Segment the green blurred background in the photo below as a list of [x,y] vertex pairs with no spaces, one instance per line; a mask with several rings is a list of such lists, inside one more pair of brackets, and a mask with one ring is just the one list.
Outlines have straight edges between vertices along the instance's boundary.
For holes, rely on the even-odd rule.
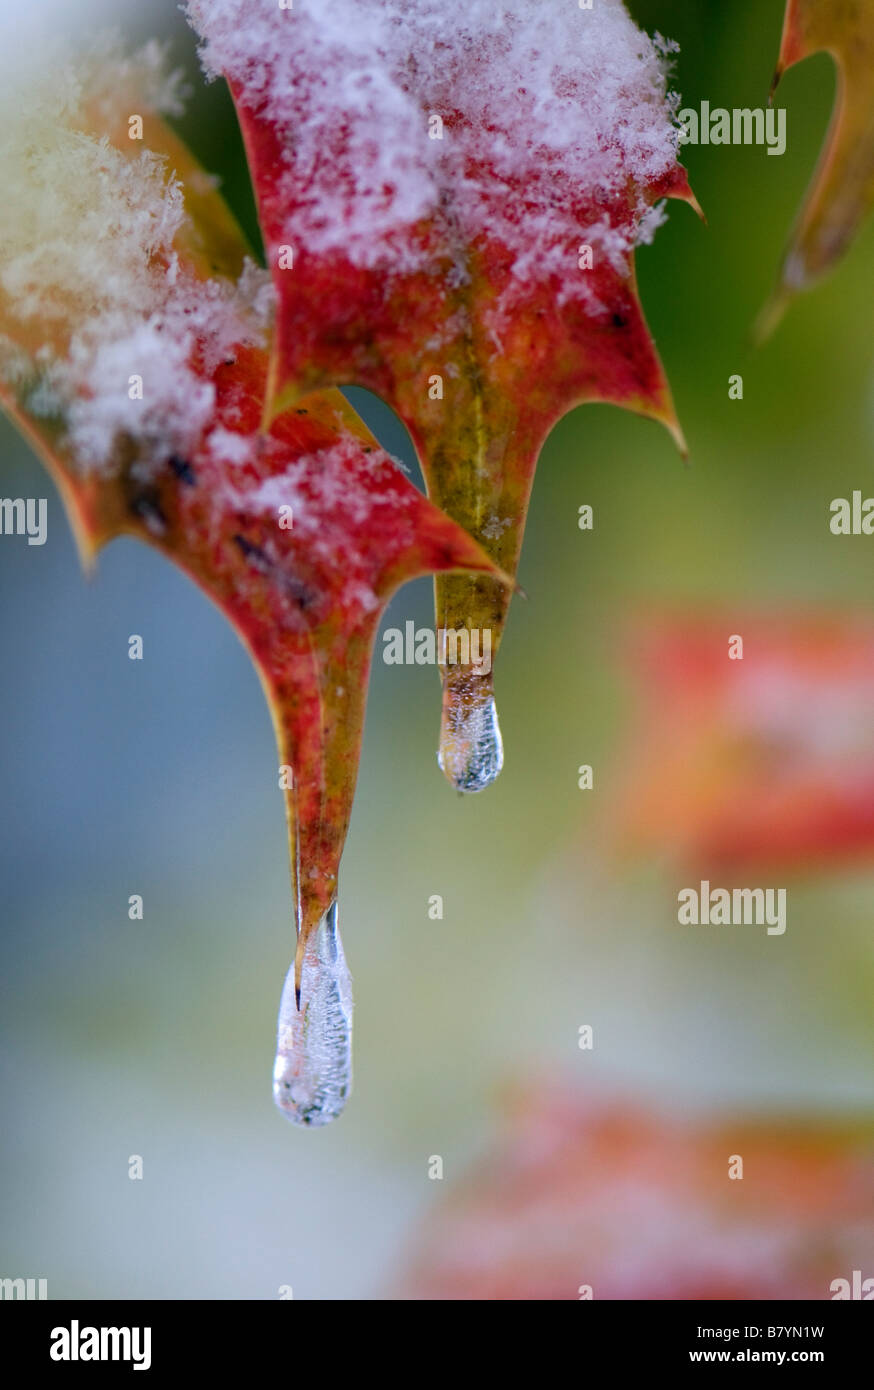
[[[537,1070],[603,1091],[671,1098],[686,1106],[871,1108],[874,874],[864,867],[813,876],[793,887],[790,929],[778,943],[757,932],[690,937],[676,930],[676,887],[643,862],[618,874],[599,860],[599,825],[626,742],[637,691],[620,656],[625,626],[653,608],[730,613],[732,633],[762,610],[874,611],[871,538],[835,539],[828,530],[829,501],[872,489],[874,227],[868,225],[832,280],[797,303],[771,343],[754,352],[748,342],[824,137],[835,89],[833,65],[821,56],[788,73],[778,97],[788,108],[788,152],[774,159],[761,147],[685,147],[684,158],[708,225],[680,204],[638,263],[641,294],[690,446],[688,468],[658,426],[606,406],[576,409],[553,432],[540,461],[520,575],[528,599],[515,601],[496,676],[507,763],[497,786],[475,799],[453,795],[435,764],[440,687],[430,668],[374,665],[359,789],[341,879],[340,921],[356,991],[354,1094],[342,1121],[318,1133],[293,1130],[272,1107],[270,1088],[275,1012],[293,944],[284,822],[270,722],[256,676],[228,626],[182,575],[134,541],[115,542],[86,583],[53,487],[9,425],[0,426],[5,496],[50,496],[49,543],[41,549],[9,537],[0,544],[0,639],[2,1107],[1,1274],[48,1277],[50,1297],[274,1298],[288,1284],[297,1298],[377,1298],[394,1289],[418,1222],[442,1191],[428,1176],[428,1156],[443,1156],[446,1188],[488,1140],[498,1089]],[[783,0],[635,0],[635,19],[680,41],[675,83],[686,105],[765,106],[779,43]],[[192,37],[169,0],[150,0],[116,21],[134,37],[170,33],[196,88],[182,130],[254,236],[251,194],[228,96],[199,80]],[[385,626],[431,622],[430,583],[405,587],[387,610]],[[385,445],[412,462],[403,432],[384,406],[352,392]],[[596,1051],[578,1051],[580,1023],[596,1026]],[[595,790],[577,790],[577,767],[594,764]],[[127,660],[130,633],[144,636],[145,661]],[[580,504],[595,507],[595,531],[578,531]],[[728,400],[728,377],[744,374],[744,402]],[[144,922],[128,921],[130,894],[144,895]],[[428,897],[444,895],[444,920],[428,920]],[[128,1180],[130,1154],[143,1155],[144,1181]]]

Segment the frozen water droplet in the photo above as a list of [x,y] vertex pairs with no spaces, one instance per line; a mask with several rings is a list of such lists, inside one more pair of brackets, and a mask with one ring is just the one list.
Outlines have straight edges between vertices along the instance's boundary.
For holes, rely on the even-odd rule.
[[496,780],[503,766],[503,746],[493,691],[489,682],[478,676],[470,676],[465,679],[449,678],[445,686],[438,762],[443,773],[457,790],[468,793],[481,792]]
[[294,961],[287,975],[280,1005],[273,1089],[276,1105],[296,1124],[322,1126],[341,1115],[351,1090],[352,1071],[351,1062],[352,1003],[351,982],[337,926],[337,906],[334,902],[307,946],[302,963],[300,1009],[296,1002]]

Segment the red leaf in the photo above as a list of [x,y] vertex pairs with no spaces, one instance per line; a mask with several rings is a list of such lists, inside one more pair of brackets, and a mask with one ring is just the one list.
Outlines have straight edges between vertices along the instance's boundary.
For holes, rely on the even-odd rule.
[[[516,1094],[495,1144],[480,1165],[441,1200],[419,1236],[413,1265],[400,1287],[401,1297],[433,1300],[708,1300],[829,1299],[841,1278],[851,1290],[854,1270],[870,1275],[874,1181],[870,1124],[825,1117],[733,1116],[717,1119],[655,1113],[633,1105],[585,1101],[567,1089],[530,1086]],[[743,1158],[743,1180],[729,1178],[730,1155]]]
[[829,52],[837,67],[838,81],[835,111],[823,153],[786,252],[777,289],[760,317],[758,332],[761,337],[773,330],[794,295],[816,283],[843,256],[874,203],[874,9],[864,0],[787,0],[781,47],[772,92],[788,68],[817,52]]
[[614,829],[622,845],[671,855],[702,876],[772,865],[813,870],[870,856],[874,845],[874,750],[869,713],[874,699],[874,627],[866,620],[826,614],[811,618],[785,613],[743,621],[744,660],[728,660],[728,638],[734,623],[716,616],[679,619],[651,616],[633,649],[634,674],[640,693],[640,717],[624,758],[629,767]]
[[[10,132],[28,152],[19,192],[23,230],[9,229],[0,257],[1,398],[56,477],[86,560],[114,535],[131,534],[158,548],[193,577],[230,620],[253,656],[273,713],[281,763],[294,769],[287,797],[298,942],[293,985],[308,998],[286,1021],[295,1041],[280,1032],[279,1101],[296,1119],[323,1124],[343,1103],[320,1054],[302,1058],[304,1028],[314,1036],[324,1024],[324,951],[340,952],[333,921],[316,937],[336,898],[338,868],[349,819],[359,759],[369,662],[383,605],[403,581],[425,573],[467,565],[493,572],[492,563],[476,543],[420,494],[384,453],[337,391],[312,396],[262,429],[269,355],[250,321],[252,296],[232,284],[243,266],[245,246],[220,199],[154,111],[146,116],[147,157],[126,138],[130,101],[147,111],[146,95],[130,86],[111,87],[118,57],[81,78],[91,99],[68,108],[61,73],[57,98],[46,96],[47,127],[26,144],[31,128]],[[56,273],[51,259],[54,236],[66,238],[79,276]],[[193,194],[180,213],[176,178]],[[46,205],[41,189],[54,176],[54,199]],[[101,79],[111,88],[97,99]]]
[[[583,401],[609,401],[661,420],[681,439],[666,381],[638,302],[631,252],[652,204],[664,197],[693,198],[675,158],[676,144],[657,53],[618,5],[561,13],[521,0],[500,7],[394,1],[269,12],[254,0],[192,1],[188,8],[207,43],[207,62],[227,74],[240,116],[279,305],[272,385],[274,409],[313,389],[354,382],[371,389],[393,405],[413,435],[431,498],[473,534],[503,570],[515,574],[537,456],[549,429],[566,410]],[[500,769],[491,715],[491,675],[448,667],[441,757],[449,779],[463,790],[480,790]],[[437,580],[437,626],[489,630],[497,649],[510,593],[488,576],[462,576]]]

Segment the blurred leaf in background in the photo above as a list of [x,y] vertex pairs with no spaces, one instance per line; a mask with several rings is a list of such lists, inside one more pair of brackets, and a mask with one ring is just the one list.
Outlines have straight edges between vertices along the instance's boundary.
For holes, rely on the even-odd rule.
[[770,1116],[686,1117],[627,1103],[583,1096],[548,1086],[516,1092],[489,1152],[438,1206],[426,1223],[405,1278],[397,1283],[396,1296],[416,1299],[495,1300],[640,1299],[709,1300],[826,1299],[834,1296],[833,1281],[845,1279],[852,1288],[853,1270],[871,1275],[871,1252],[874,1247],[874,1124],[840,1124],[808,1115],[792,1122]]
[[[874,623],[865,612],[830,611],[745,614],[742,633],[733,632],[733,613],[640,617],[633,645],[639,713],[637,732],[628,731],[623,751],[628,774],[616,832],[629,850],[673,853],[690,871],[743,873],[763,866],[821,871],[874,856]],[[729,655],[741,641],[742,654]]]

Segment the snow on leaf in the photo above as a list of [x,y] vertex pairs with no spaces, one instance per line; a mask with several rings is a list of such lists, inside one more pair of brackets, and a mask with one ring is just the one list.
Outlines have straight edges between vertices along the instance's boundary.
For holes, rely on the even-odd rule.
[[[661,420],[680,438],[667,383],[641,313],[633,267],[634,245],[653,236],[663,198],[692,198],[676,157],[675,104],[665,90],[664,43],[654,44],[634,26],[620,0],[602,0],[592,11],[547,6],[534,0],[445,0],[337,0],[329,6],[305,0],[285,12],[268,0],[188,0],[208,71],[227,75],[247,148],[279,310],[270,395],[275,409],[313,389],[357,382],[393,404],[414,438],[431,498],[476,537],[502,570],[515,574],[537,456],[550,427],[568,408],[585,401],[609,401]],[[489,712],[492,679],[447,665],[441,762],[455,786],[479,790],[500,768],[497,754],[481,777],[471,772],[471,752],[482,729],[498,729]],[[506,616],[510,592],[486,574],[437,580],[437,626],[490,631],[496,650]]]
[[[47,72],[30,62],[12,63],[0,100],[0,176],[16,195],[0,204],[0,399],[57,480],[86,561],[114,536],[128,533],[156,547],[191,576],[227,616],[253,657],[273,714],[281,764],[293,769],[286,794],[298,936],[298,978],[307,943],[333,903],[358,766],[369,665],[380,612],[397,586],[416,575],[463,566],[494,569],[479,546],[410,484],[335,390],[312,395],[262,428],[268,375],[269,279],[247,262],[244,241],[214,187],[150,105],[141,67],[105,45],[77,64],[65,58]],[[128,139],[128,111],[144,112],[144,144]]]
[[820,162],[785,254],[777,289],[759,319],[758,332],[761,337],[772,331],[794,294],[810,287],[836,264],[848,247],[874,202],[874,9],[868,0],[788,0],[779,58],[773,84],[774,90],[786,70],[816,52],[829,52],[837,66],[838,82],[835,112]]

